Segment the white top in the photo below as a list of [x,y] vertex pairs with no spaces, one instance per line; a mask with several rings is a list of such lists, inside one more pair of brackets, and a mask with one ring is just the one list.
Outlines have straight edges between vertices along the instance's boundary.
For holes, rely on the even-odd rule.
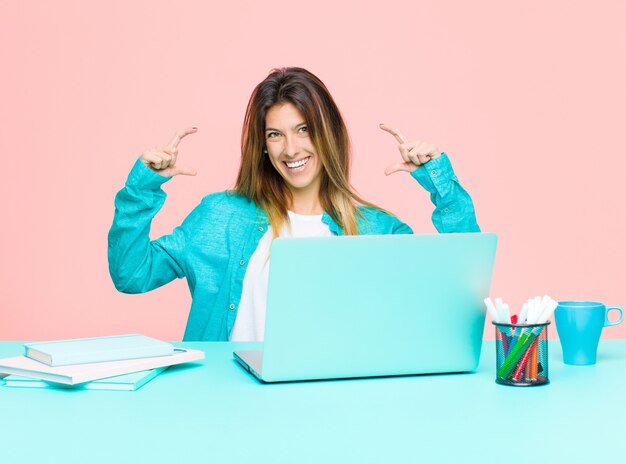
[[[241,300],[234,325],[230,335],[230,341],[264,341],[265,318],[269,269],[269,253],[273,232],[270,225],[259,243],[248,264],[244,278]],[[322,222],[322,215],[302,215],[288,211],[290,223],[284,225],[279,235],[281,237],[328,237],[333,235],[328,226]]]

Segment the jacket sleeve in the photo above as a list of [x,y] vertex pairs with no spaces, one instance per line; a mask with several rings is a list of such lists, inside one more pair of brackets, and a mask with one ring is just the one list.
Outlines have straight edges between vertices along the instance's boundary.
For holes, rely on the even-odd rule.
[[159,287],[173,280],[184,276],[183,263],[183,253],[185,246],[185,234],[184,227],[177,227],[172,233],[151,242],[149,235],[152,220],[164,203],[166,195],[160,186],[170,179],[154,172],[144,165],[141,160],[137,160],[122,190],[116,194],[114,220],[108,235],[108,253],[109,271],[115,286],[119,291],[126,293],[143,293]]
[[473,203],[471,197],[460,184],[453,170],[448,156],[443,152],[440,157],[430,161],[414,171],[410,174],[430,193],[431,202],[436,206],[432,216],[432,222],[439,233],[463,232],[481,232],[477,222]]

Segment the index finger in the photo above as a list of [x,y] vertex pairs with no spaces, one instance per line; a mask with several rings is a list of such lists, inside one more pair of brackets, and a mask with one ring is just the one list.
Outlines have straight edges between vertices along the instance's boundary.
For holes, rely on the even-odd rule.
[[176,132],[176,133],[168,145],[169,146],[175,148],[177,148],[179,143],[184,137],[197,131],[197,127],[190,127],[192,128],[183,129]]
[[383,130],[393,135],[399,143],[403,144],[408,142],[406,138],[404,136],[398,129],[394,128],[391,127],[385,124],[380,124],[379,127]]

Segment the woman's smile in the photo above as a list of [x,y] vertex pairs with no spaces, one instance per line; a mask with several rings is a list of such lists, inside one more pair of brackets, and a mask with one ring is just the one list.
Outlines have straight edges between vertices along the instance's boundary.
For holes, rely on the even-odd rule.
[[296,174],[301,173],[305,170],[311,157],[311,156],[304,158],[295,161],[283,161],[283,162],[292,174]]

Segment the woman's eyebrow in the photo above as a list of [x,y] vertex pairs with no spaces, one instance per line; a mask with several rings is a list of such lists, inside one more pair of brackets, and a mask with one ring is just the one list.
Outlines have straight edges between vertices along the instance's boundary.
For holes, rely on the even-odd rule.
[[[301,126],[306,125],[306,122],[301,122],[297,124],[291,128],[295,130]],[[274,131],[281,132],[279,131],[281,130],[269,127],[268,127],[264,130],[267,132],[268,131]]]

